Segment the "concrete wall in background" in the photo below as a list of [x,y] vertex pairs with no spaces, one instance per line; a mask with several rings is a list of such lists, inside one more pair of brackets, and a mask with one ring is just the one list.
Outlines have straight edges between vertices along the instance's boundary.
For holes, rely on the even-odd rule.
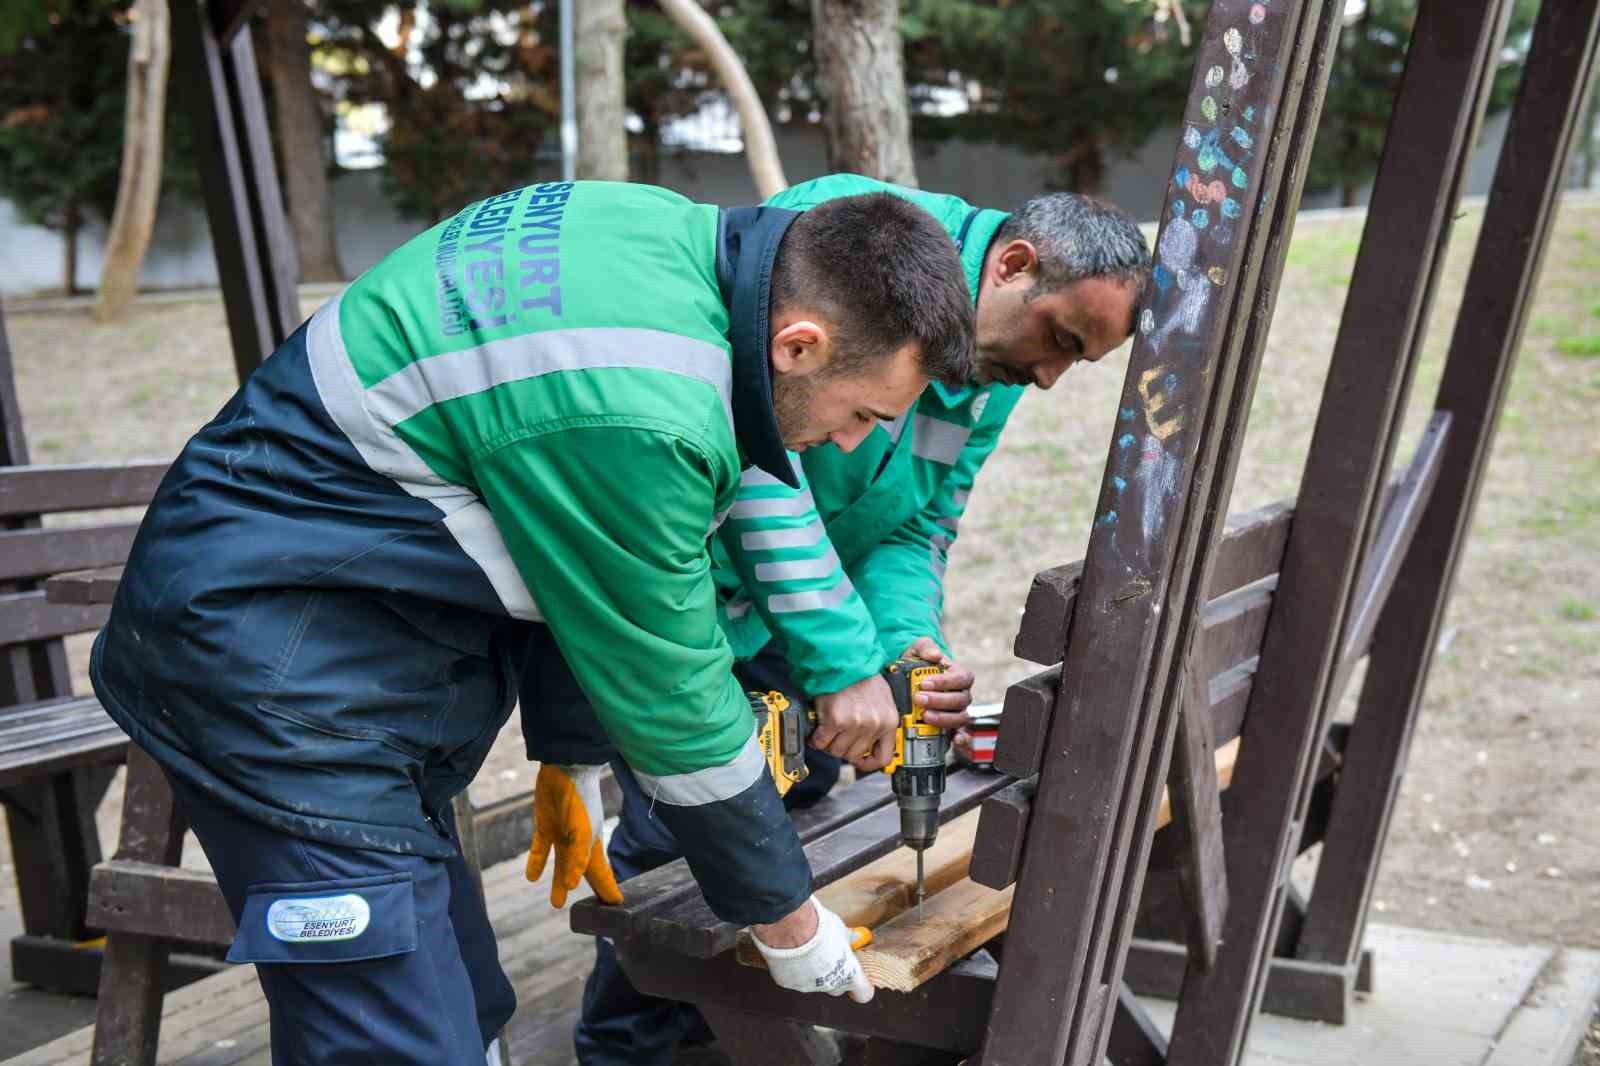
[[[996,145],[950,142],[918,145],[918,174],[923,188],[956,194],[976,204],[1009,209],[1045,187],[1052,169],[1047,158]],[[333,183],[338,244],[344,268],[353,277],[427,224],[398,217],[381,191],[379,170],[346,171]],[[168,198],[162,202],[152,245],[141,274],[141,286],[148,289],[194,288],[217,284],[205,214],[199,205]],[[62,240],[55,233],[20,223],[10,203],[0,199],[0,295],[11,296],[60,289]],[[659,183],[698,201],[730,206],[755,202],[756,191],[743,155],[662,154]],[[1175,130],[1154,137],[1134,156],[1110,161],[1102,193],[1145,222],[1158,218],[1175,142]],[[777,143],[788,178],[794,183],[826,172],[825,155],[820,129],[783,130]],[[1490,121],[1472,161],[1466,194],[1484,194],[1488,191],[1504,130],[1504,115]],[[94,223],[80,235],[78,283],[86,289],[96,286],[103,258],[105,226]],[[558,169],[554,164],[534,164],[527,181],[553,180]],[[1338,206],[1335,193],[1305,198],[1306,208]]]

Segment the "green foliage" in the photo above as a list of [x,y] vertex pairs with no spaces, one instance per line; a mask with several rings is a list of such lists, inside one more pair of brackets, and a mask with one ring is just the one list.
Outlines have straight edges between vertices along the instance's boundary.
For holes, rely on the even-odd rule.
[[[1158,129],[1181,118],[1196,48],[1183,46],[1173,22],[1158,18],[1155,5],[1145,0],[1084,0],[1068,5],[1055,0],[905,0],[903,30],[906,38],[908,79],[914,86],[963,86],[974,81],[982,87],[967,113],[943,118],[920,115],[915,125],[918,135],[997,142],[1052,156],[1058,166],[1058,185],[1089,192],[1096,188],[1111,155],[1133,153]],[[1192,25],[1202,28],[1209,3],[1184,1]]]
[[1567,620],[1583,622],[1592,621],[1596,618],[1596,612],[1594,608],[1580,600],[1568,597],[1563,603],[1560,609],[1561,616]]
[[[319,0],[313,17],[325,33],[318,49],[326,69],[336,73],[335,97],[351,103],[382,102],[391,124],[382,145],[387,162],[384,189],[403,215],[435,222],[474,199],[533,179],[538,147],[559,115],[558,76],[553,5],[513,0],[449,0],[431,5],[421,0],[394,5],[380,0]],[[398,12],[399,45],[390,47],[377,29],[389,12]]]
[[1557,342],[1557,349],[1564,354],[1585,358],[1600,357],[1600,335],[1587,335],[1565,338]]
[[[1375,177],[1417,13],[1417,0],[1366,0],[1365,6],[1342,30],[1307,180],[1307,191],[1345,190],[1345,200],[1352,200],[1357,189]],[[1540,0],[1516,0],[1490,93],[1487,113],[1494,114],[1511,106]]]
[[[33,22],[13,17],[19,0],[7,0],[0,8],[0,25],[21,27],[10,51],[0,51],[0,195],[12,201],[25,221],[56,230],[74,230],[89,213],[108,221],[114,208],[121,160],[129,38],[123,6],[103,0],[61,0],[33,7],[44,14]],[[190,127],[169,93],[163,172],[164,188],[193,198],[198,192]]]
[[13,49],[0,57],[0,194],[13,202],[24,220],[56,230],[75,230],[88,210],[108,218],[114,206],[121,149],[128,37],[115,10],[98,0],[52,3],[44,18],[22,25]]

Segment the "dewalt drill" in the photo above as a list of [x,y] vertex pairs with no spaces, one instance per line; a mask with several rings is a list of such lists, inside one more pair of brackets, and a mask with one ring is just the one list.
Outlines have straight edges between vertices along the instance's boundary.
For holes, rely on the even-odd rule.
[[[925,660],[904,658],[883,669],[900,718],[893,758],[883,770],[891,775],[891,786],[900,810],[902,843],[917,852],[917,897],[919,915],[924,897],[923,852],[935,842],[938,831],[938,811],[945,784],[945,762],[950,743],[949,733],[924,721],[924,709],[913,699],[925,678],[943,672],[943,667]],[[806,744],[817,723],[816,711],[795,705],[780,692],[749,693],[750,706],[757,719],[757,737],[781,797],[808,775],[804,760]]]

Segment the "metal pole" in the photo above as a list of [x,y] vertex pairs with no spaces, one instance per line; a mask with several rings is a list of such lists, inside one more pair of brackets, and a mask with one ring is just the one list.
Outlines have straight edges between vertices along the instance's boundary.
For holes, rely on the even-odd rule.
[[576,118],[574,27],[573,0],[560,0],[559,21],[561,122],[562,173],[564,181],[573,181],[576,176],[576,161],[578,136]]

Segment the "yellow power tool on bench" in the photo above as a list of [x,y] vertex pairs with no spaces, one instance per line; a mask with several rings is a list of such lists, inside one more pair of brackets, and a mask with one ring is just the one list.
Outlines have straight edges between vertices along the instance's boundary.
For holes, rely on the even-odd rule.
[[[938,812],[945,785],[945,763],[950,744],[949,733],[924,721],[924,710],[914,699],[924,679],[943,672],[943,667],[925,660],[902,658],[884,668],[883,674],[890,687],[900,719],[894,756],[886,767],[900,812],[902,842],[917,853],[917,901],[920,914],[924,896],[923,852],[935,842],[938,831]],[[804,760],[806,743],[817,723],[816,711],[798,706],[778,691],[748,693],[751,707],[756,717],[757,737],[781,797],[808,775]]]

